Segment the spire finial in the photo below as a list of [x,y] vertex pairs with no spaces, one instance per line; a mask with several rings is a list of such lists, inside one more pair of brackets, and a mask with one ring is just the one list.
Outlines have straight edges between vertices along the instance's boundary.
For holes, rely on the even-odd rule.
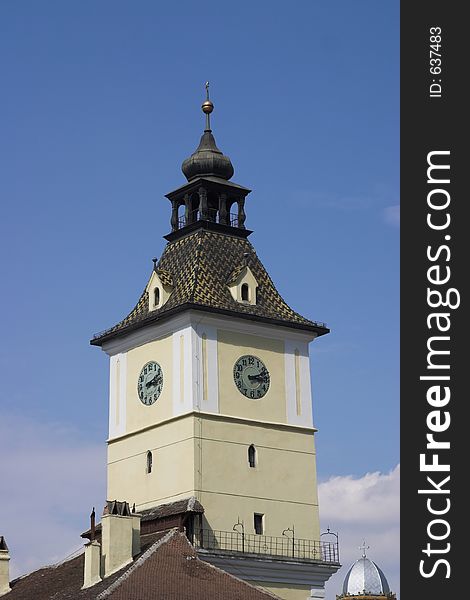
[[366,556],[366,550],[370,548],[370,546],[366,545],[366,541],[364,539],[363,542],[362,546],[359,546],[359,549],[362,550],[362,558],[365,558]]
[[214,107],[213,103],[210,101],[209,96],[209,82],[208,80],[205,84],[206,92],[206,100],[203,102],[202,107],[203,112],[206,114],[206,124],[205,131],[211,131],[210,122],[210,113],[213,111]]

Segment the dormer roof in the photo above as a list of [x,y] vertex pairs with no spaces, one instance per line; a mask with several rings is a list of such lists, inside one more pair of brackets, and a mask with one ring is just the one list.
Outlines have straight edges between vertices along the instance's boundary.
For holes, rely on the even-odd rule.
[[170,272],[163,269],[158,269],[158,267],[155,271],[163,285],[172,286],[174,285],[173,280],[173,276]]

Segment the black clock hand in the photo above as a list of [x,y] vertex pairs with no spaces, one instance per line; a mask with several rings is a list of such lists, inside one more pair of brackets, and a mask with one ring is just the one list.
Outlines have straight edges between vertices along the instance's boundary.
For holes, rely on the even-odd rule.
[[153,378],[153,379],[148,382],[146,382],[146,388],[148,388],[152,386],[158,385],[159,381],[160,383],[161,377],[157,375]]
[[263,381],[264,379],[264,377],[260,374],[258,375],[248,375],[248,379],[252,381],[253,380]]
[[267,372],[265,371],[257,375],[248,375],[248,379],[251,381],[255,381],[267,383],[269,377]]

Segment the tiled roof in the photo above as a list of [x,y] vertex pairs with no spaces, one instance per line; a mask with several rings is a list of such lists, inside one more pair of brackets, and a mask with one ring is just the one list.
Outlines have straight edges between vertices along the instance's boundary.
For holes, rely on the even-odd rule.
[[[158,321],[180,310],[195,308],[281,324],[287,326],[315,331],[320,335],[329,332],[325,325],[308,320],[290,308],[278,292],[250,242],[244,238],[201,228],[185,236],[168,243],[157,265],[157,273],[164,272],[171,274],[174,288],[167,302],[159,309],[149,311],[148,293],[144,291],[135,307],[126,318],[113,327],[95,336],[90,343],[100,345],[107,340],[152,322]],[[249,266],[258,284],[256,305],[238,303],[231,295],[228,284],[245,266]]]
[[[137,511],[141,518],[141,522],[154,521],[177,515],[183,515],[187,513],[204,513],[204,509],[200,502],[194,496],[169,503],[161,504],[151,508]],[[122,514],[112,510],[112,506],[121,505],[128,503],[121,503],[114,501],[107,501],[105,508],[105,513],[118,514]],[[80,537],[90,539],[91,530],[89,529],[82,533]],[[97,533],[101,532],[101,523],[97,523],[95,530]]]
[[[10,584],[12,589],[8,594],[8,600],[94,600],[98,594],[108,588],[129,566],[112,575],[91,588],[82,591],[84,571],[84,553],[80,555],[53,566],[47,566],[27,575],[14,580]],[[144,552],[157,541],[163,538],[166,532],[161,532],[142,538],[142,552]]]
[[209,599],[240,600],[264,600],[275,598],[272,594],[261,590],[199,559],[195,550],[184,535],[173,530],[163,539],[150,548],[144,560],[138,561],[113,585],[113,589],[100,595],[97,600],[158,600],[205,600]]
[[134,562],[92,587],[82,590],[84,554],[57,566],[44,568],[11,582],[12,591],[8,595],[8,600],[203,600],[213,599],[236,600],[265,600],[276,597],[200,560],[185,535],[174,529],[170,531],[148,536],[149,540],[143,543],[142,553]]
[[187,512],[202,513],[204,512],[204,508],[196,498],[193,496],[190,498],[166,504],[162,504],[150,509],[146,509],[138,512],[142,515],[141,522],[151,520],[158,519],[170,516],[187,513]]

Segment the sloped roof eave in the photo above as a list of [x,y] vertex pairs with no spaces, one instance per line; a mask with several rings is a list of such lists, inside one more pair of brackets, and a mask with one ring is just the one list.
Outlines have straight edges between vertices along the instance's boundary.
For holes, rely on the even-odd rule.
[[292,329],[307,331],[316,333],[318,337],[330,333],[330,329],[326,326],[299,322],[282,320],[249,313],[242,313],[237,311],[188,302],[161,313],[149,315],[146,319],[132,323],[118,330],[103,334],[96,338],[90,339],[90,344],[96,346],[101,346],[106,342],[126,335],[153,323],[162,322],[181,312],[192,310],[202,311],[265,323],[284,327]]

